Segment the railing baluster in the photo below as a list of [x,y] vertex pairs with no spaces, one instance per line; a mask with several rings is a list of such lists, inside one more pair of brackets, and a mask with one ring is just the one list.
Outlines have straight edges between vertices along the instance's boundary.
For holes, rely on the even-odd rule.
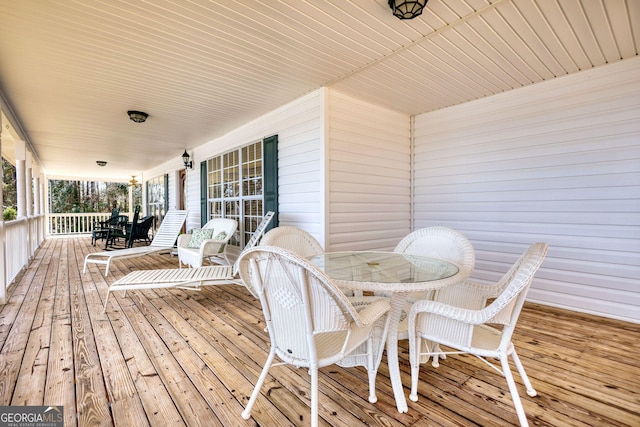
[[57,213],[57,214],[48,214],[49,219],[48,224],[49,235],[87,234],[93,232],[93,224],[97,222],[109,219],[110,214],[106,213],[103,214],[99,213]]

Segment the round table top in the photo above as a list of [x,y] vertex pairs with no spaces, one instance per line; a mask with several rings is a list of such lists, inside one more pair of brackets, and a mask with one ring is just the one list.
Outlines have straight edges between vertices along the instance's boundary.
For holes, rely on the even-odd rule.
[[351,252],[332,252],[320,254],[310,258],[310,262],[318,267],[332,279],[338,282],[340,286],[361,290],[374,291],[411,292],[441,288],[455,282],[447,279],[453,278],[458,274],[459,270],[455,264],[442,260],[423,256],[392,252],[361,251]]

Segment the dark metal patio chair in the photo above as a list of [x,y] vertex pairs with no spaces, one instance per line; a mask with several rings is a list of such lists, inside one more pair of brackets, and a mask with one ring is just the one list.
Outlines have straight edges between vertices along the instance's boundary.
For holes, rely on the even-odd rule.
[[115,226],[117,223],[119,215],[119,208],[112,209],[111,217],[107,220],[99,221],[94,222],[93,226],[92,237],[92,244],[94,247],[98,239],[102,240],[106,238],[110,227]]

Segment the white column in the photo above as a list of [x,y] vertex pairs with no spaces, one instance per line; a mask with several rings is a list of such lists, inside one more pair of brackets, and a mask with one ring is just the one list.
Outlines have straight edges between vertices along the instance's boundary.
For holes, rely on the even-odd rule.
[[40,198],[41,214],[45,216],[42,220],[42,233],[41,240],[44,240],[48,235],[49,231],[48,227],[49,221],[48,215],[49,213],[49,197],[48,193],[49,189],[49,183],[46,175],[41,171],[40,173],[41,189]]
[[32,168],[34,184],[34,189],[33,210],[33,214],[37,216],[42,215],[42,209],[40,191],[41,193],[40,182],[40,176],[39,165],[36,163],[34,163]]
[[131,185],[128,186],[129,215],[129,219],[132,220],[133,218],[133,214],[135,207],[134,209],[133,202],[133,186]]
[[27,216],[26,203],[26,145],[24,141],[16,140],[15,143],[16,171],[17,208],[17,214],[18,218],[25,217]]
[[44,239],[44,225],[45,223],[42,217],[41,207],[40,184],[40,169],[39,164],[32,162],[33,186],[33,210],[32,214],[36,217],[35,222],[36,227],[35,232],[36,246],[40,247],[40,245]]
[[41,191],[40,189],[40,198],[41,214],[45,215],[50,213],[49,210],[49,193],[48,195],[49,187],[49,183],[47,177],[42,171],[40,174]]
[[[4,305],[6,302],[6,290],[8,286],[6,278],[7,274],[6,272],[5,261],[6,244],[3,217],[0,217],[0,305]],[[3,191],[2,193],[3,174],[0,173],[0,213],[3,213]],[[2,142],[2,125],[3,127],[2,118],[2,114],[0,114],[0,152],[1,154]]]
[[26,152],[25,167],[25,187],[26,213],[28,217],[33,216],[33,195],[32,160],[32,153],[28,151]]

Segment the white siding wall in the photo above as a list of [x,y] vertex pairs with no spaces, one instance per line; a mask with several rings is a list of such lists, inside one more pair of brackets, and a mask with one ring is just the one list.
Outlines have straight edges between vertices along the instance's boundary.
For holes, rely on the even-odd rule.
[[375,249],[380,250],[391,250],[411,229],[410,215],[411,207],[410,116],[357,100],[334,90],[328,90],[326,110],[327,156],[326,164],[328,181],[327,195],[328,201],[327,229],[329,237],[326,249],[330,251]]
[[[221,137],[190,150],[195,167],[187,173],[187,204],[189,211],[187,229],[200,226],[200,162],[235,148],[257,141],[274,134],[278,134],[279,182],[279,217],[280,225],[295,225],[308,231],[324,244],[323,207],[321,176],[321,151],[323,136],[322,130],[321,105],[324,90],[320,90],[302,97],[239,128]],[[181,159],[182,147],[176,149],[177,159],[148,172],[152,177],[160,173],[169,173],[171,182],[175,170],[183,168]],[[176,189],[175,181],[170,187],[170,192]],[[169,200],[176,200],[172,192]]]
[[470,238],[477,252],[477,270],[472,277],[484,281],[496,281],[531,243],[544,240],[551,246],[529,294],[529,300],[632,321],[640,322],[640,137],[640,57],[628,60],[420,116],[415,118],[415,228],[444,224],[459,230]]

